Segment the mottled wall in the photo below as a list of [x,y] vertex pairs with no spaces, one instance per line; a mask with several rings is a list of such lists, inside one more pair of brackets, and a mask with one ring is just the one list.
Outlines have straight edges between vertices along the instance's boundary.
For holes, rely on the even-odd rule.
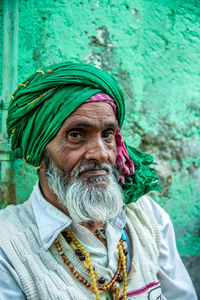
[[[112,73],[118,80],[126,96],[127,102],[127,116],[123,131],[127,141],[144,151],[152,153],[156,158],[163,186],[163,194],[153,196],[171,216],[176,232],[178,249],[192,272],[197,286],[200,286],[199,272],[200,232],[199,216],[200,204],[199,192],[200,188],[200,172],[199,168],[200,154],[200,73],[199,69],[200,55],[200,6],[199,1],[162,0],[158,1],[136,0],[79,1],[59,0],[55,1],[20,0],[19,5],[19,82],[23,81],[27,75],[46,65],[67,60],[82,61],[94,64]],[[16,167],[17,195],[18,204],[27,199],[37,178],[36,171],[20,162],[15,162]],[[0,49],[0,64],[2,59]]]
[[[2,77],[3,61],[3,5],[0,1],[0,93],[1,95],[2,87]],[[1,113],[0,115],[0,121],[1,119]],[[1,130],[1,126],[0,124],[0,128]]]

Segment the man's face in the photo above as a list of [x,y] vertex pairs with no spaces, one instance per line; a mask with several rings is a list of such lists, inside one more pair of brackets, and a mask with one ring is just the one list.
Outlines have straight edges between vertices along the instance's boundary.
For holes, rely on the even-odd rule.
[[106,179],[108,174],[106,168],[101,168],[97,169],[89,167],[90,163],[94,163],[99,166],[103,163],[114,166],[116,158],[116,147],[115,136],[118,124],[113,109],[109,104],[100,102],[102,103],[86,103],[82,105],[68,117],[54,139],[47,145],[46,150],[53,161],[56,167],[64,172],[68,175],[68,182],[66,184],[72,183],[77,170],[83,166],[83,172],[80,173],[80,178],[87,182],[89,187],[94,187],[98,185],[102,185],[106,186],[108,183]]
[[81,223],[91,221],[100,221],[104,223],[109,219],[117,216],[123,207],[123,194],[117,180],[118,173],[114,167],[116,156],[116,147],[115,136],[118,124],[111,106],[105,103],[86,103],[81,106],[73,113],[68,117],[56,136],[47,146],[44,155],[45,169],[42,169],[42,174],[45,176],[48,187],[45,191],[45,183],[42,184],[42,175],[40,183],[43,187],[43,192],[50,202],[69,215],[74,222]]

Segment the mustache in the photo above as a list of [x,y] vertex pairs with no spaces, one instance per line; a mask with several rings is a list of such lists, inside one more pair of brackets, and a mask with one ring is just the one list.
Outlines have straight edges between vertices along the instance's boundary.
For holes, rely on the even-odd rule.
[[107,172],[109,176],[110,175],[112,175],[117,179],[115,180],[119,181],[119,173],[117,169],[109,164],[110,163],[103,162],[105,163],[91,162],[84,162],[78,167],[76,171],[68,172],[67,172],[64,170],[55,166],[54,162],[51,158],[47,151],[45,149],[44,154],[45,167],[47,171],[48,174],[48,169],[51,165],[61,177],[63,182],[67,181],[70,177],[75,179],[79,179],[79,176],[83,173],[87,171],[96,170],[103,170]]
[[102,170],[106,171],[108,176],[111,175],[113,175],[116,179],[118,182],[119,178],[119,173],[116,168],[107,163],[104,163],[100,164],[95,162],[91,162],[89,163],[84,163],[72,174],[71,175],[74,179],[78,179],[81,174],[88,171],[95,170]]
[[81,165],[77,171],[80,174],[88,171],[95,170],[103,170],[109,173],[110,172],[112,168],[107,164],[105,163],[101,164],[93,163],[86,163],[88,164]]

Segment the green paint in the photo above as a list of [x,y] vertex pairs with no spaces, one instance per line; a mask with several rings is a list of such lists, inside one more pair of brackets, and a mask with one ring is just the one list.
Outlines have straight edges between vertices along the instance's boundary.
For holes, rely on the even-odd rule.
[[[151,153],[156,156],[161,177],[164,187],[162,195],[153,195],[170,214],[175,227],[178,247],[181,255],[190,256],[199,253],[200,246],[198,234],[199,226],[199,218],[198,213],[200,204],[199,191],[200,174],[199,170],[200,128],[199,80],[200,40],[199,21],[200,9],[198,1],[165,0],[157,1],[138,0],[70,1],[59,0],[55,1],[30,1],[19,1],[19,51],[18,66],[19,82],[23,81],[29,74],[45,65],[67,60],[81,61],[92,63],[109,71],[117,78],[123,89],[127,99],[127,116],[123,131],[127,141],[142,149]],[[36,171],[22,162],[16,161],[17,202],[20,203],[27,199],[37,178]],[[2,64],[0,52],[0,64]]]
[[[3,34],[1,34],[0,35],[0,92],[2,89],[2,81],[3,61],[2,57],[3,49]],[[1,33],[3,32],[3,4],[4,3],[0,2],[0,27]],[[2,117],[0,113],[0,132],[2,128]]]

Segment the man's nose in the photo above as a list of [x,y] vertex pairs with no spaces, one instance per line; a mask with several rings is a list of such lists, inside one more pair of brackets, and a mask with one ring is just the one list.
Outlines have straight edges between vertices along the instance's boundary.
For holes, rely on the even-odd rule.
[[108,150],[102,139],[97,139],[99,140],[94,140],[89,142],[88,144],[88,148],[85,154],[85,159],[89,161],[98,161],[96,162],[102,163],[107,161],[109,156],[108,154]]

